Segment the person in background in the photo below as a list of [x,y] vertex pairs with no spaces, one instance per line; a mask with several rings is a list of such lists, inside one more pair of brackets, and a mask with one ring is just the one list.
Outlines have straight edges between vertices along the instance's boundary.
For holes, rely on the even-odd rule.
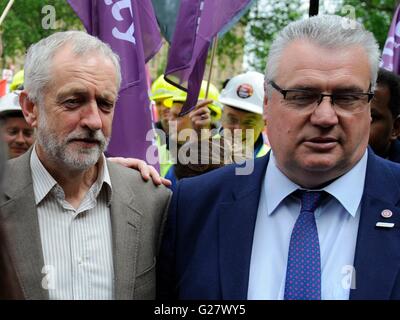
[[21,90],[23,89],[24,77],[24,71],[23,69],[19,71],[13,76],[13,77],[12,81],[10,85],[10,92],[16,91],[17,90]]
[[268,125],[268,134],[271,150],[267,155],[253,160],[253,171],[242,174],[240,165],[228,165],[200,176],[180,180],[173,195],[159,258],[157,285],[159,299],[296,300],[400,299],[400,247],[398,226],[400,222],[400,166],[377,156],[367,148],[371,122],[370,103],[374,94],[379,66],[380,51],[374,35],[354,20],[350,29],[348,18],[331,15],[319,15],[290,23],[278,33],[270,48],[265,76],[264,117]]
[[156,79],[152,85],[151,90],[151,94],[150,99],[154,101],[159,119],[159,121],[155,124],[155,128],[163,131],[157,133],[156,141],[158,149],[159,160],[160,168],[160,173],[161,177],[165,177],[169,169],[173,163],[170,157],[169,148],[169,121],[171,105],[165,103],[166,100],[179,93],[181,90],[167,82],[164,78],[163,74]]
[[164,79],[164,75],[160,75],[153,83],[151,87],[151,94],[150,99],[154,101],[159,119],[159,120],[155,125],[156,128],[164,131],[168,136],[168,125],[170,110],[170,106],[165,105],[165,100],[172,97],[175,94],[173,93],[181,90],[174,86],[173,86]]
[[[264,77],[261,73],[255,72],[248,72],[226,80],[224,83],[222,92],[218,99],[221,104],[223,104],[220,133],[210,137],[207,142],[201,140],[192,142],[186,148],[194,153],[190,155],[188,163],[183,163],[178,160],[174,168],[175,177],[179,180],[183,178],[196,176],[216,169],[231,163],[244,161],[247,158],[261,157],[267,154],[269,147],[264,143],[262,133],[264,126],[263,113],[262,109],[264,94]],[[246,130],[250,131],[249,137],[246,136]],[[240,135],[235,138],[235,133]]]
[[[204,139],[209,139],[212,134],[212,128],[217,124],[221,117],[221,106],[218,101],[219,93],[218,89],[211,83],[209,87],[208,98],[204,100],[206,98],[207,82],[203,80],[199,95],[199,101],[195,108],[189,113],[183,116],[179,116],[187,96],[185,92],[181,91],[177,92],[170,98],[166,99],[165,104],[171,107],[170,113],[170,140],[177,145],[178,156],[175,160],[179,163],[179,150],[185,143],[194,142]],[[175,173],[175,165],[171,164],[168,169],[165,178],[171,181],[171,190],[174,190],[177,182],[177,177]],[[204,130],[202,134],[206,133],[206,136],[201,136],[202,130]],[[184,134],[189,132],[192,134]]]
[[380,69],[378,73],[377,86],[374,97],[371,103],[371,117],[372,119],[369,140],[370,145],[376,154],[382,157],[395,162],[400,162],[400,142],[398,138],[400,134],[400,77],[392,72],[388,71],[384,69]]
[[[242,135],[243,149],[250,148],[253,150],[252,156],[259,157],[266,155],[269,149],[264,141],[262,132],[264,128],[263,111],[264,87],[264,75],[258,72],[251,71],[236,76],[228,80],[219,98],[219,102],[223,104],[223,109],[221,123],[224,132],[228,130],[234,135],[235,130],[240,130]],[[250,130],[254,133],[250,135],[250,141],[246,141],[246,130]]]
[[27,123],[23,115],[22,110],[19,104],[19,91],[18,90],[9,93],[0,98],[0,139],[4,141],[8,148],[8,156],[10,159],[15,158],[25,153],[35,141],[34,129]]

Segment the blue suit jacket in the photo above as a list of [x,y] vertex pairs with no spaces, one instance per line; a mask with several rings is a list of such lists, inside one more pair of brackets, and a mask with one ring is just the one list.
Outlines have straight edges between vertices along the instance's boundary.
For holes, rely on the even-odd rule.
[[[254,173],[246,176],[236,176],[234,164],[197,177],[181,180],[174,194],[159,258],[158,281],[158,299],[246,299],[247,295],[252,242],[261,188],[269,158],[269,155],[255,160]],[[400,165],[377,157],[370,148],[368,159],[367,170],[355,256],[356,288],[351,290],[349,299],[400,299]],[[393,229],[381,229],[374,227],[378,221],[396,223]],[[385,209],[393,211],[392,218],[382,219],[381,212]]]
[[395,162],[400,163],[400,141],[398,140],[394,140],[391,145],[388,156],[388,160]]

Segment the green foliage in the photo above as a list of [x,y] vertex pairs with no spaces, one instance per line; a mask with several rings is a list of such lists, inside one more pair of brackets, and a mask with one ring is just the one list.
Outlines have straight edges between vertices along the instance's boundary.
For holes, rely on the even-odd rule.
[[[248,13],[242,17],[237,26],[225,34],[219,43],[217,53],[220,58],[219,61],[234,61],[244,53],[247,58],[247,63],[250,69],[264,72],[266,62],[266,58],[270,45],[276,34],[280,30],[290,22],[299,19],[305,12],[300,9],[302,0],[283,0],[279,1],[271,0],[257,0]],[[223,63],[220,67],[224,68],[226,67]],[[229,59],[220,59],[225,56]],[[242,28],[242,32],[237,31]]]
[[[249,12],[243,16],[236,26],[224,35],[219,41],[217,52],[220,69],[228,68],[244,54],[248,68],[263,72],[269,48],[277,32],[290,22],[307,15],[308,6],[304,4],[304,0],[257,0]],[[21,57],[30,45],[54,32],[59,31],[77,29],[83,29],[81,22],[65,0],[16,0],[8,15],[0,28],[2,35],[3,48],[2,61],[4,68],[4,60],[13,61],[15,57]],[[337,14],[349,15],[349,11],[341,11],[348,5],[354,8],[356,18],[365,24],[367,29],[373,32],[382,49],[385,42],[389,28],[398,0],[329,0],[320,0],[320,13],[326,12],[326,3],[333,4]],[[48,12],[41,13],[46,4],[54,7],[56,15],[55,29],[43,27]],[[162,52],[163,56],[158,70],[162,73],[166,60],[166,52]],[[9,0],[0,0],[0,12],[4,10]],[[335,10],[327,12],[334,13]]]
[[246,13],[239,21],[236,26],[231,29],[220,38],[218,42],[217,52],[217,56],[220,57],[219,62],[220,68],[224,69],[229,66],[232,61],[236,61],[237,59],[242,57],[243,53],[243,49],[246,43],[243,31],[245,27],[248,22],[249,13]]
[[353,0],[343,0],[343,6],[339,6],[337,14],[344,16],[349,14],[351,11],[342,9],[346,9],[345,5],[352,6],[355,10],[355,15],[356,19],[362,22],[366,28],[374,34],[379,44],[381,49],[382,49],[385,43],[392,19],[395,11],[396,5],[398,1],[394,0],[371,0],[367,1]]
[[[83,29],[81,22],[70,7],[65,0],[19,0],[15,1],[1,27],[3,47],[3,58],[14,60],[14,57],[22,55],[31,44],[57,31],[77,29]],[[48,5],[53,6],[55,10],[55,22],[52,29],[48,27],[49,18],[48,15],[50,11],[43,10]],[[9,0],[0,0],[0,9],[2,13]]]
[[249,14],[249,19],[246,30],[247,43],[246,48],[246,52],[247,62],[250,68],[263,73],[266,66],[266,58],[268,54],[270,46],[277,33],[289,23],[302,17],[306,13],[301,8],[302,1],[298,0],[284,0],[280,1],[268,0],[258,1]]
[[[220,57],[224,55],[228,57],[228,61],[234,61],[242,51],[237,47],[245,47],[245,60],[249,69],[253,69],[260,72],[264,72],[266,60],[271,43],[277,33],[290,22],[298,19],[308,14],[308,7],[304,0],[283,0],[279,1],[271,0],[258,0],[251,10],[240,20],[238,25],[246,30],[243,35],[234,32],[234,29],[228,32],[221,41],[217,52]],[[320,0],[320,13],[337,14],[344,16],[353,16],[365,25],[365,27],[373,33],[382,49],[385,43],[392,18],[399,0],[371,0],[367,1],[353,0],[332,0],[328,1]]]

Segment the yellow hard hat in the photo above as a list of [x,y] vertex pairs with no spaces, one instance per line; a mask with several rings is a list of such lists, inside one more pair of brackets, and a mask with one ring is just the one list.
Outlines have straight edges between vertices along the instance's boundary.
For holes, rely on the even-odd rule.
[[156,100],[169,98],[173,96],[175,92],[181,91],[181,90],[167,82],[164,78],[164,75],[160,75],[153,83],[151,89],[151,94],[150,99],[152,100]]
[[14,76],[11,84],[10,85],[10,91],[13,91],[17,89],[22,85],[23,85],[24,81],[24,70],[19,70]]
[[[208,107],[211,112],[211,117],[213,122],[217,121],[221,118],[222,110],[222,106],[218,100],[219,96],[219,92],[217,88],[211,83],[210,84],[207,99],[212,99],[213,103],[209,104]],[[174,102],[182,102],[186,101],[187,93],[180,90],[180,92],[174,94],[171,98],[167,98],[164,103],[166,106],[171,107]],[[204,100],[206,97],[207,81],[202,81],[199,95],[198,100]]]

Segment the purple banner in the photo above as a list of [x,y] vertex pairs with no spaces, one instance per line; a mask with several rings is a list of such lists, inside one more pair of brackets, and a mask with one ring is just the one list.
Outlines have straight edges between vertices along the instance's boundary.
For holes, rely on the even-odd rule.
[[252,0],[181,0],[175,31],[169,53],[166,71],[165,73],[167,81],[188,92],[187,99],[182,109],[181,114],[185,114],[191,111],[197,103],[198,96],[203,78],[208,51],[212,40],[216,35],[234,19],[243,14],[252,2]]
[[400,4],[396,10],[391,25],[385,45],[382,53],[382,57],[380,67],[392,71],[398,75],[400,75],[400,48],[399,50],[400,44]]
[[146,134],[152,128],[151,111],[146,79],[145,62],[152,58],[162,45],[161,37],[158,28],[152,5],[151,0],[68,0],[69,4],[81,19],[87,31],[110,45],[114,52],[119,55],[121,64],[122,81],[114,116],[112,137],[106,154],[112,156],[133,157],[145,160],[147,147],[151,145],[151,141],[146,141]]

